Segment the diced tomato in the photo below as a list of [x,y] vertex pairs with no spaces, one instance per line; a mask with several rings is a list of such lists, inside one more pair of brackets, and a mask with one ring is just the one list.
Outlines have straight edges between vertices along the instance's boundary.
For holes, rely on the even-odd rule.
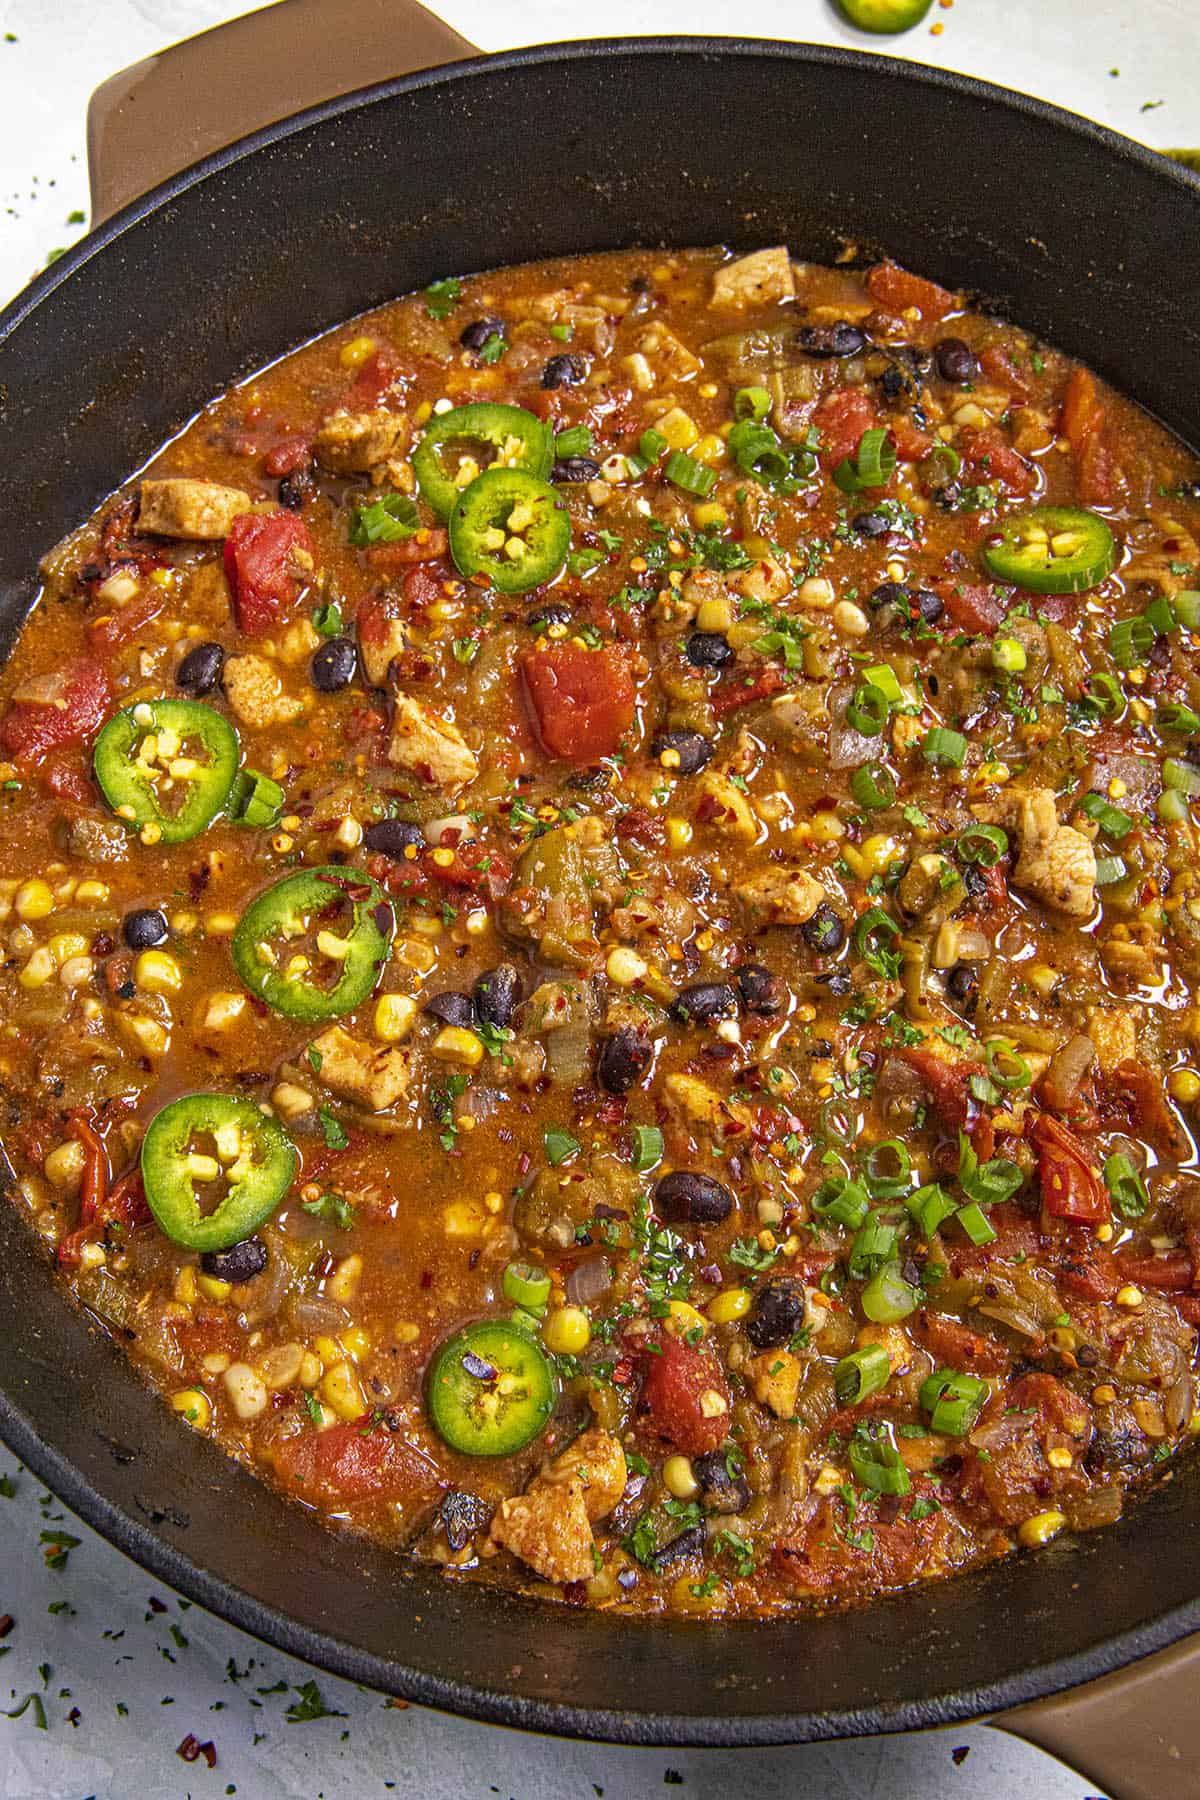
[[307,465],[311,459],[312,452],[310,439],[302,434],[291,434],[284,437],[267,452],[264,458],[264,470],[269,476],[278,477],[293,473]]
[[445,556],[448,548],[448,532],[441,528],[422,528],[411,538],[369,546],[365,552],[365,559],[372,567],[381,569],[406,568],[411,565],[431,562]]
[[949,1062],[933,1051],[922,1047],[906,1049],[902,1053],[911,1068],[917,1073],[928,1092],[934,1109],[944,1124],[960,1129],[965,1128],[973,1106],[969,1085],[972,1078],[987,1077],[983,1065],[972,1062]]
[[1006,615],[1006,609],[990,588],[981,584],[965,582],[952,578],[938,577],[934,585],[944,604],[946,616],[955,628],[974,635],[993,634]]
[[18,763],[38,762],[50,750],[83,744],[100,728],[111,697],[108,675],[94,662],[79,661],[18,691],[18,695],[0,722],[0,744]]
[[135,1167],[111,1185],[107,1150],[90,1114],[78,1112],[71,1118],[70,1133],[83,1147],[84,1161],[77,1229],[60,1241],[56,1255],[61,1266],[77,1267],[83,1244],[99,1239],[109,1225],[119,1225],[125,1233],[150,1219],[140,1169]]
[[1080,1140],[1057,1120],[1044,1112],[1027,1115],[1026,1134],[1038,1157],[1039,1177],[1044,1210],[1052,1218],[1097,1225],[1111,1220],[1111,1205],[1107,1191],[1090,1162]]
[[1195,1267],[1193,1257],[1185,1250],[1173,1250],[1161,1255],[1138,1256],[1127,1252],[1119,1252],[1115,1259],[1124,1279],[1135,1285],[1148,1287],[1167,1292],[1183,1292],[1193,1286]]
[[1195,1327],[1200,1328],[1200,1294],[1180,1294],[1175,1297],[1174,1304],[1179,1313],[1184,1320]]
[[990,427],[963,430],[960,439],[960,448],[964,460],[983,482],[998,482],[1014,496],[1023,497],[1032,493],[1036,484],[1036,472],[1007,440],[999,429]]
[[390,344],[380,345],[360,369],[342,404],[350,412],[368,411],[381,407],[401,370],[400,358]]
[[40,779],[48,791],[56,798],[82,806],[93,804],[96,798],[96,790],[83,755],[78,751],[60,751],[53,753],[39,764]]
[[262,635],[274,627],[281,613],[296,601],[301,576],[309,571],[298,562],[300,557],[307,558],[310,569],[315,552],[307,526],[297,515],[283,511],[272,514],[246,514],[234,519],[225,543],[225,570],[233,595],[240,629],[248,636]]
[[934,441],[931,435],[917,428],[910,420],[904,418],[892,422],[890,429],[896,448],[898,460],[902,462],[916,462],[925,456],[932,447]]
[[728,679],[721,682],[712,692],[710,700],[714,713],[719,717],[737,709],[769,697],[781,691],[787,685],[783,672],[776,664],[765,664],[752,676],[748,677],[745,669],[739,669]]
[[162,609],[166,600],[165,589],[151,583],[145,590],[110,614],[98,617],[87,625],[88,644],[98,657],[107,658],[135,638],[142,630]]
[[1187,1160],[1190,1153],[1190,1143],[1168,1100],[1162,1079],[1136,1060],[1126,1058],[1116,1065],[1110,1078],[1113,1085],[1128,1098],[1128,1115],[1131,1127],[1160,1154],[1180,1161]]
[[634,718],[635,688],[624,658],[612,649],[590,651],[566,642],[553,644],[544,650],[526,653],[520,660],[525,696],[532,723],[547,754],[575,763],[590,763],[615,752]]
[[890,1497],[877,1498],[860,1489],[853,1521],[849,1520],[841,1495],[824,1500],[794,1536],[780,1540],[774,1553],[779,1574],[796,1592],[818,1595],[884,1591],[907,1586],[926,1572],[941,1572],[965,1551],[965,1541],[940,1506],[931,1506],[922,1518],[911,1517],[912,1500],[936,1501],[939,1487],[931,1479],[915,1477],[910,1498],[900,1506]]
[[283,1480],[311,1497],[334,1502],[386,1497],[390,1500],[433,1498],[442,1486],[435,1470],[419,1449],[408,1443],[399,1430],[391,1430],[386,1421],[369,1413],[357,1421],[340,1423],[323,1432],[307,1430],[282,1442],[276,1450],[276,1467]]
[[944,1366],[963,1372],[982,1374],[999,1374],[1009,1367],[1011,1356],[1004,1346],[992,1338],[973,1330],[956,1319],[938,1313],[927,1313],[918,1316],[918,1328],[924,1347]]
[[657,1431],[686,1455],[695,1456],[716,1449],[728,1435],[730,1424],[730,1394],[724,1371],[714,1357],[669,1333],[661,1333],[655,1346],[646,1347],[646,1374],[641,1396]]
[[1072,372],[1065,391],[1059,425],[1060,433],[1068,439],[1075,457],[1080,498],[1088,505],[1111,505],[1114,498],[1114,460],[1104,438],[1106,410],[1094,375],[1086,368],[1076,367]]
[[369,594],[360,601],[355,616],[355,624],[360,643],[364,645],[384,645],[389,639],[392,615],[384,598],[377,594]]
[[1125,1279],[1111,1252],[1099,1244],[1083,1229],[1069,1232],[1067,1256],[1057,1269],[1057,1280],[1063,1291],[1079,1298],[1094,1302],[1111,1300]]
[[1009,1404],[1022,1411],[1031,1410],[1037,1413],[1036,1427],[1040,1436],[1052,1431],[1059,1431],[1075,1437],[1082,1437],[1087,1433],[1090,1421],[1089,1408],[1061,1381],[1045,1371],[1032,1371],[1020,1377],[1013,1385],[1008,1396]]
[[443,583],[448,578],[446,569],[435,569],[424,563],[417,563],[406,571],[401,584],[404,601],[414,612],[424,610],[444,597]]
[[1020,403],[1027,401],[1029,393],[1025,380],[1007,350],[995,345],[983,350],[980,355],[981,368],[993,384],[1008,391],[1010,398]]
[[962,306],[958,297],[929,280],[919,277],[891,262],[884,262],[874,266],[867,274],[866,283],[869,293],[882,309],[898,316],[915,307],[926,321],[937,322]]
[[818,432],[822,447],[822,460],[826,468],[831,470],[846,458],[853,455],[864,432],[879,423],[874,403],[868,394],[859,389],[845,388],[828,393],[818,404],[812,416],[812,424]]

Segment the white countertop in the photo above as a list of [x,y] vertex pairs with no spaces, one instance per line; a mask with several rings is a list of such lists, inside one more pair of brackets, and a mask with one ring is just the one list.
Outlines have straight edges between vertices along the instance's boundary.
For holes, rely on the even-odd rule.
[[[1089,1785],[1043,1755],[983,1727],[763,1752],[638,1751],[532,1739],[413,1708],[403,1710],[269,1651],[165,1591],[51,1500],[0,1448],[0,1477],[9,1476],[15,1492],[0,1496],[0,1612],[16,1620],[0,1647],[0,1712],[38,1695],[17,1719],[0,1719],[0,1800],[134,1800],[238,1795],[243,1800],[360,1800],[390,1794],[432,1800],[637,1800],[677,1789],[686,1800],[820,1796],[829,1800],[1087,1800]],[[941,0],[925,23],[898,40],[866,39],[843,25],[824,0],[741,0],[734,18],[721,0],[654,0],[653,31],[760,35],[874,47],[992,79],[1081,111],[1158,147],[1200,143],[1196,0]],[[107,74],[248,8],[216,0],[0,0],[0,299],[10,295],[85,229],[88,200],[83,125],[88,94]],[[451,24],[485,50],[597,34],[600,16],[576,0],[450,0],[440,9]],[[611,34],[644,32],[650,22],[646,0],[607,0],[602,27]],[[39,1535],[49,1529],[77,1537],[63,1569],[46,1568]],[[332,1717],[288,1720],[304,1684],[315,1680]],[[180,1761],[175,1748],[189,1735],[215,1745],[216,1767]]]

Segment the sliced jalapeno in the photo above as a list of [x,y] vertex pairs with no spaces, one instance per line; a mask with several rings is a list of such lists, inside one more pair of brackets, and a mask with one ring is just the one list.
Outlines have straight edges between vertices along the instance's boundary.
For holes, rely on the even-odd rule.
[[210,707],[196,701],[160,699],[141,702],[116,714],[100,731],[93,753],[94,776],[110,806],[123,821],[143,834],[147,842],[179,843],[198,835],[215,817],[225,803],[237,771],[240,749],[237,734],[225,718]]
[[861,30],[877,34],[895,34],[906,30],[919,23],[930,10],[933,0],[836,0],[839,9],[847,20]]
[[353,1009],[373,991],[388,955],[394,924],[393,908],[378,884],[358,870],[321,866],[289,876],[260,895],[245,912],[231,939],[231,952],[238,975],[248,990],[282,1015],[306,1022],[336,1018]]
[[478,403],[456,408],[432,417],[411,459],[422,495],[440,519],[448,519],[465,484],[461,477],[465,466],[472,476],[488,466],[522,469],[543,480],[549,474],[554,460],[553,430],[532,413],[520,407],[495,403]]
[[987,570],[998,579],[1032,592],[1047,594],[1078,593],[1097,586],[1114,568],[1118,550],[1106,520],[1089,511],[1064,507],[1040,507],[1004,519],[996,532],[985,541],[982,554]]
[[141,1169],[147,1202],[162,1232],[177,1245],[200,1252],[225,1250],[252,1234],[276,1208],[294,1179],[298,1159],[293,1143],[278,1122],[249,1099],[218,1093],[198,1093],[176,1100],[157,1113],[146,1132],[141,1150]]
[[521,468],[493,468],[478,477],[458,498],[449,519],[449,544],[454,563],[466,578],[484,574],[499,594],[521,594],[552,579],[562,568],[570,546],[571,528],[566,502],[549,484]]
[[525,1331],[506,1322],[482,1320],[466,1326],[443,1344],[431,1364],[427,1386],[427,1407],[432,1424],[447,1445],[460,1453],[477,1456],[506,1456],[523,1448],[545,1429],[557,1401],[557,1383],[552,1364],[535,1340]]

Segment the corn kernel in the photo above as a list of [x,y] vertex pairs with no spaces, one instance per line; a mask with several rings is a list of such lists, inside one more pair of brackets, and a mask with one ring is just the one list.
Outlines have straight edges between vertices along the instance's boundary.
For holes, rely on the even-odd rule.
[[688,450],[699,440],[700,432],[692,418],[681,407],[673,407],[657,419],[655,427],[666,440],[671,450]]
[[701,631],[725,634],[734,623],[734,615],[732,603],[726,595],[704,600],[699,606],[696,616],[696,626]]
[[1130,1310],[1136,1309],[1142,1305],[1144,1297],[1141,1290],[1134,1285],[1128,1284],[1120,1289],[1115,1296],[1115,1301],[1117,1305]]
[[178,1269],[173,1286],[173,1292],[175,1299],[185,1306],[193,1305],[197,1296],[197,1270],[192,1264],[185,1264]]
[[77,1140],[71,1139],[59,1145],[45,1156],[43,1170],[48,1180],[62,1192],[74,1192],[81,1184],[85,1159],[83,1147]]
[[407,1345],[417,1342],[421,1336],[420,1328],[415,1322],[403,1321],[396,1326],[395,1335],[398,1344]]
[[1061,1511],[1049,1510],[1024,1520],[1017,1528],[1018,1541],[1026,1548],[1037,1548],[1043,1546],[1060,1533],[1066,1524],[1066,1517]]
[[197,1430],[206,1430],[211,1422],[212,1414],[211,1403],[203,1390],[197,1387],[192,1387],[176,1391],[170,1397],[171,1408]]
[[232,1292],[232,1282],[202,1273],[196,1277],[196,1286],[207,1299],[215,1303],[227,1301]]
[[463,1200],[449,1203],[443,1211],[443,1228],[447,1236],[458,1238],[479,1237],[482,1233],[486,1218],[474,1201]]
[[715,1389],[706,1389],[699,1394],[699,1409],[702,1416],[709,1419],[719,1418],[728,1413],[729,1409],[728,1402],[723,1394]]
[[268,1390],[258,1374],[247,1363],[233,1362],[225,1370],[222,1379],[229,1400],[238,1418],[247,1421],[260,1416],[266,1409],[269,1403]]
[[55,973],[54,959],[48,948],[43,946],[34,950],[26,963],[18,973],[18,983],[26,989],[36,989],[46,984]]
[[402,1041],[408,1036],[417,1014],[416,1002],[410,996],[394,993],[380,995],[375,1007],[373,1023],[374,1034],[380,1041],[393,1043]]
[[81,1268],[93,1268],[103,1266],[107,1259],[106,1252],[102,1244],[95,1242],[87,1242],[81,1248],[79,1253]]
[[377,347],[374,339],[366,335],[359,335],[344,345],[339,352],[339,361],[343,367],[350,369],[359,369],[374,354]]
[[306,1351],[302,1357],[297,1377],[298,1384],[305,1389],[311,1389],[315,1387],[321,1376],[322,1371],[320,1359],[311,1351]]
[[747,1290],[740,1288],[722,1290],[707,1303],[706,1311],[709,1318],[714,1324],[721,1325],[732,1323],[742,1318],[749,1312],[751,1305],[751,1296]]
[[311,1111],[314,1104],[312,1095],[298,1085],[288,1082],[280,1082],[271,1093],[271,1104],[275,1111],[286,1121],[291,1121]]
[[1046,1452],[1046,1459],[1050,1466],[1060,1470],[1065,1470],[1071,1468],[1074,1460],[1070,1449],[1064,1446],[1051,1446]]
[[371,1336],[362,1326],[354,1325],[342,1331],[340,1340],[347,1354],[353,1362],[357,1363],[368,1354],[372,1346]]
[[352,1298],[362,1273],[363,1257],[356,1252],[341,1259],[333,1273],[326,1283],[326,1293],[336,1302],[344,1302]]
[[232,935],[237,926],[238,918],[236,914],[225,912],[218,912],[209,915],[205,922],[206,933],[211,936],[225,936]]
[[484,1055],[484,1047],[480,1038],[473,1032],[464,1028],[449,1026],[440,1031],[430,1047],[431,1054],[440,1060],[460,1064],[471,1069],[478,1067]]
[[707,501],[697,504],[692,510],[692,519],[697,528],[702,530],[712,526],[718,526],[728,522],[728,509],[720,501]]
[[355,1370],[349,1361],[344,1360],[335,1364],[325,1372],[320,1384],[321,1398],[339,1418],[346,1421],[359,1419],[365,1410],[365,1400]]
[[832,811],[825,810],[815,813],[809,827],[810,841],[823,844],[840,841],[844,837],[846,828],[841,819]]
[[674,1498],[684,1501],[689,1501],[695,1498],[700,1491],[700,1484],[695,1475],[690,1460],[681,1454],[675,1454],[666,1459],[663,1465],[662,1473],[664,1484],[669,1492]]
[[707,433],[692,447],[691,454],[695,459],[708,466],[720,462],[726,456],[726,446],[724,440],[716,433]]
[[39,878],[24,883],[17,889],[14,899],[14,907],[18,917],[24,922],[34,922],[47,917],[54,909],[54,896],[48,884]]
[[667,819],[666,826],[668,844],[672,850],[679,851],[686,849],[692,842],[694,835],[694,828],[690,821],[682,817],[672,816]]
[[543,1325],[543,1340],[547,1348],[554,1354],[573,1355],[581,1353],[587,1346],[591,1337],[590,1321],[586,1312],[578,1306],[562,1306],[550,1312]]
[[707,1322],[703,1315],[687,1301],[676,1299],[669,1301],[668,1312],[678,1334],[685,1336],[697,1331],[703,1333],[707,1332]]
[[168,953],[153,949],[144,951],[138,956],[134,969],[135,983],[145,991],[157,994],[168,994],[178,992],[182,985],[182,973],[176,959]]
[[1200,1075],[1190,1069],[1181,1069],[1172,1072],[1168,1079],[1168,1089],[1172,1098],[1186,1105],[1192,1105],[1200,1096]]
[[609,980],[622,987],[632,987],[646,976],[649,966],[642,957],[632,950],[624,946],[615,946],[608,954],[606,961],[606,973]]

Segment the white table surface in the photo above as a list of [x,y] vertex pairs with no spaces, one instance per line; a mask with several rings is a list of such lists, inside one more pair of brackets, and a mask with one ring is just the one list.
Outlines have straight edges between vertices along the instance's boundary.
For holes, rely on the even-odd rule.
[[[16,1490],[0,1500],[0,1613],[15,1618],[0,1655],[0,1712],[38,1693],[48,1725],[42,1732],[34,1703],[13,1721],[0,1717],[0,1795],[6,1800],[135,1800],[238,1795],[243,1800],[360,1800],[389,1794],[432,1800],[637,1800],[677,1789],[686,1800],[820,1796],[832,1800],[1087,1800],[1089,1785],[1040,1753],[978,1725],[884,1740],[761,1752],[640,1751],[533,1739],[412,1708],[405,1710],[273,1653],[162,1589],[55,1503],[0,1449],[0,1469]],[[725,32],[872,46],[993,79],[1086,113],[1158,147],[1200,143],[1197,0],[956,0],[899,40],[866,40],[842,24],[824,0],[692,0],[610,0],[601,14],[572,0],[447,0],[440,10],[467,38],[488,50],[562,38],[641,31],[668,32]],[[87,96],[113,70],[248,8],[227,0],[0,0],[0,299],[16,292],[52,253],[83,234],[88,202],[83,128]],[[332,1718],[288,1720],[299,1686],[315,1678]],[[80,1540],[58,1571],[45,1568],[39,1539],[46,1529],[67,1531]],[[179,1761],[175,1747],[189,1734],[216,1745],[217,1767]]]

